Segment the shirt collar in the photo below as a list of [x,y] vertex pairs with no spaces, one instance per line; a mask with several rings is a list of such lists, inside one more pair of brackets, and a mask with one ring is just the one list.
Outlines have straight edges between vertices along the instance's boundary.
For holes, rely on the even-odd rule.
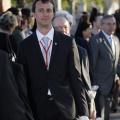
[[54,33],[54,31],[53,26],[50,31],[49,31],[47,35],[44,36],[43,34],[38,31],[38,29],[36,29],[36,34],[39,42],[40,41],[41,41],[43,37],[47,37],[51,40],[53,41]]
[[102,30],[102,32],[109,41],[110,37],[113,37],[113,35],[109,35],[104,32],[104,30]]

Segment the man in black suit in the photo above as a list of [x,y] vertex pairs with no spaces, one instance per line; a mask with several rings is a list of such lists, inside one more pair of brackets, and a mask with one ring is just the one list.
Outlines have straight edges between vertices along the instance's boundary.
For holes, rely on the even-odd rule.
[[[14,78],[13,69],[6,53],[1,51],[0,52],[0,83],[0,114],[0,120],[33,120],[30,109],[29,108],[28,103],[26,101],[25,97],[26,97],[24,93],[23,93],[24,91],[22,87],[23,87],[21,83],[19,82],[23,82],[21,78],[18,78],[21,77],[20,73],[18,73],[18,76]],[[17,81],[18,80],[20,80],[16,82],[15,78],[16,78],[18,77]],[[17,82],[20,84],[18,86]],[[19,86],[19,89],[18,87]]]
[[[81,119],[88,120],[88,106],[87,106],[85,94],[84,87],[83,83],[81,79],[79,56],[78,52],[77,47],[74,40],[71,38],[61,33],[60,33],[53,29],[52,24],[52,20],[54,16],[54,3],[50,0],[36,0],[33,4],[32,8],[33,14],[36,20],[37,26],[36,32],[34,33],[19,44],[18,55],[17,54],[18,60],[18,62],[22,64],[24,67],[25,72],[27,80],[28,88],[28,93],[31,107],[33,112],[34,118],[36,120],[70,120],[75,119],[77,115],[81,116]],[[47,44],[45,42],[48,40]],[[45,47],[48,46],[47,48]],[[77,109],[77,114],[76,112]]]
[[[78,50],[80,59],[81,69],[81,75],[83,83],[84,83],[86,95],[88,105],[88,107],[90,103],[90,99],[88,94],[88,90],[91,90],[91,85],[89,73],[89,64],[88,57],[86,49],[85,49],[82,47],[77,45]],[[59,17],[55,17],[53,20],[53,27],[58,31],[69,36],[70,32],[70,27],[69,23],[67,19],[61,16],[57,16]]]
[[[87,53],[86,49],[85,49],[82,47],[78,45],[77,46],[80,58],[81,70],[81,75],[83,83],[84,83],[86,96],[88,107],[90,110],[90,104],[91,102],[88,91],[91,90],[91,83],[89,73],[89,62]],[[58,31],[69,36],[70,34],[70,25],[67,19],[61,16],[56,16],[58,17],[54,17],[53,22],[53,27]],[[93,115],[90,117],[93,118],[95,119],[95,111],[93,111]]]

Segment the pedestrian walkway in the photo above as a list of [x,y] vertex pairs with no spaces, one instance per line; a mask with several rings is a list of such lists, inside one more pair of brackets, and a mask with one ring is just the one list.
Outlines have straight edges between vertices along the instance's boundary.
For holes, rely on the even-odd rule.
[[115,113],[111,113],[110,116],[110,120],[120,120],[120,106],[119,104],[118,111]]

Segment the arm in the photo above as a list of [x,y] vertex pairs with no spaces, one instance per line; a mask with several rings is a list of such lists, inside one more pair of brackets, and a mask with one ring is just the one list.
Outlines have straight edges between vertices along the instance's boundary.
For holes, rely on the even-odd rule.
[[18,65],[19,69],[18,71],[16,80],[18,88],[19,95],[24,105],[25,113],[28,119],[28,120],[32,120],[33,119],[31,109],[30,110],[29,102],[27,96],[27,89],[25,77],[23,70],[23,67],[20,65]]
[[0,65],[2,69],[0,77],[0,92],[1,90],[0,95],[0,112],[1,120],[13,119],[14,120],[27,120],[24,110],[24,107],[22,102],[18,94],[18,91],[16,83],[12,70],[11,65],[6,56],[2,57],[2,56],[0,53],[1,58],[4,58],[2,59],[1,60]]
[[90,56],[90,64],[91,72],[93,79],[93,84],[97,84],[96,83],[94,79],[94,77],[95,69],[98,57],[99,52],[99,48],[97,39],[96,39],[93,37],[92,36],[89,42],[89,46]]
[[79,56],[78,52],[77,47],[74,40],[72,40],[71,48],[70,53],[68,65],[69,66],[68,70],[69,68],[70,83],[73,93],[75,100],[76,105],[78,114],[80,116],[89,116],[87,103],[86,100],[85,94],[84,87],[81,77],[81,72],[80,63]]

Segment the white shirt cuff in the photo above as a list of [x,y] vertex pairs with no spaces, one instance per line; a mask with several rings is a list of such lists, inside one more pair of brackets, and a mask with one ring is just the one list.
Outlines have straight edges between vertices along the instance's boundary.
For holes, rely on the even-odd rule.
[[83,116],[79,117],[79,120],[88,120],[90,119],[86,116]]
[[100,117],[96,118],[96,120],[103,120],[101,119],[103,118]]

